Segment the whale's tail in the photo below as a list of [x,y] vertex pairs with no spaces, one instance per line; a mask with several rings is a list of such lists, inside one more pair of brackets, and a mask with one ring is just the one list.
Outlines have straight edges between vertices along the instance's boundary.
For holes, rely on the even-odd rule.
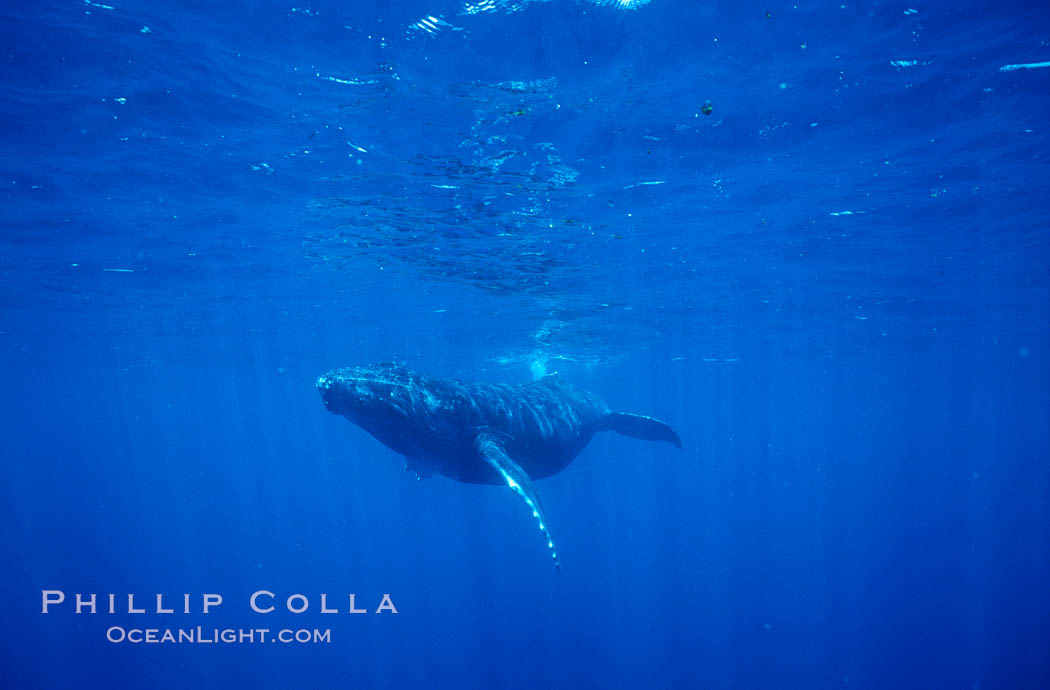
[[644,440],[670,442],[678,448],[682,448],[681,440],[677,433],[667,424],[658,420],[645,416],[627,413],[610,412],[600,420],[599,425],[600,430],[611,430],[623,435]]

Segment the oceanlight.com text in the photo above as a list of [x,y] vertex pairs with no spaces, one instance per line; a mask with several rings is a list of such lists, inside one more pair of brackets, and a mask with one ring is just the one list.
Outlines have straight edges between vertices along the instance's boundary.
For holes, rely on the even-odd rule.
[[331,629],[287,629],[273,630],[268,628],[234,629],[205,628],[201,626],[186,628],[126,628],[119,626],[112,626],[106,630],[106,639],[112,644],[248,644],[271,643],[296,644],[331,644]]

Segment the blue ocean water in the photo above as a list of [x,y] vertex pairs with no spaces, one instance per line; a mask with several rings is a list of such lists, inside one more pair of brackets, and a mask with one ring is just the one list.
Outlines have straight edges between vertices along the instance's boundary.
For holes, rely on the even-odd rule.
[[[1041,3],[916,3],[548,2],[242,2],[40,1],[0,6],[0,356],[2,409],[0,687],[709,688],[1050,688],[1050,128],[1050,7]],[[684,450],[600,433],[566,471],[537,483],[564,568],[556,573],[528,512],[507,489],[412,477],[392,451],[321,405],[313,381],[330,368],[393,359],[434,375],[516,384],[554,373],[624,409],[665,419],[682,435]],[[330,629],[328,643],[156,644],[107,641],[110,628]],[[273,591],[277,611],[258,615],[247,603],[256,590]],[[74,594],[98,593],[98,614],[75,613]],[[188,592],[192,613],[156,613],[156,593],[177,609]],[[42,591],[61,590],[68,600],[42,614]],[[292,615],[284,606],[293,593],[309,598],[310,610]],[[222,594],[222,606],[202,614],[203,594]],[[399,613],[372,613],[388,593]],[[347,614],[349,593],[371,613]],[[132,593],[147,614],[121,608]],[[320,614],[322,593],[341,613]],[[117,594],[117,613],[104,613],[107,594]]]

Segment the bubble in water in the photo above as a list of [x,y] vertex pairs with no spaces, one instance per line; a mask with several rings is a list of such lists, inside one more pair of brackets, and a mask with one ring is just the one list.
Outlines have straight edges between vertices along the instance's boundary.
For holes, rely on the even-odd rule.
[[539,379],[547,375],[546,359],[536,359],[530,363],[530,370],[534,379]]

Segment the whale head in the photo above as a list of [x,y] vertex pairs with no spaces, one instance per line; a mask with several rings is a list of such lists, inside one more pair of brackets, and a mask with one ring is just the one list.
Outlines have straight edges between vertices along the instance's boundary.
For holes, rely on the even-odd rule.
[[383,417],[407,413],[405,406],[410,402],[412,385],[411,372],[403,367],[390,363],[383,363],[375,365],[338,369],[317,378],[316,386],[326,407],[334,413],[346,416],[356,423],[376,416]]
[[396,451],[408,454],[410,449],[404,446],[410,441],[406,432],[412,428],[419,392],[419,387],[412,372],[405,367],[391,363],[381,363],[375,365],[338,369],[321,376],[316,380],[316,386],[327,409],[331,412],[345,417]]

